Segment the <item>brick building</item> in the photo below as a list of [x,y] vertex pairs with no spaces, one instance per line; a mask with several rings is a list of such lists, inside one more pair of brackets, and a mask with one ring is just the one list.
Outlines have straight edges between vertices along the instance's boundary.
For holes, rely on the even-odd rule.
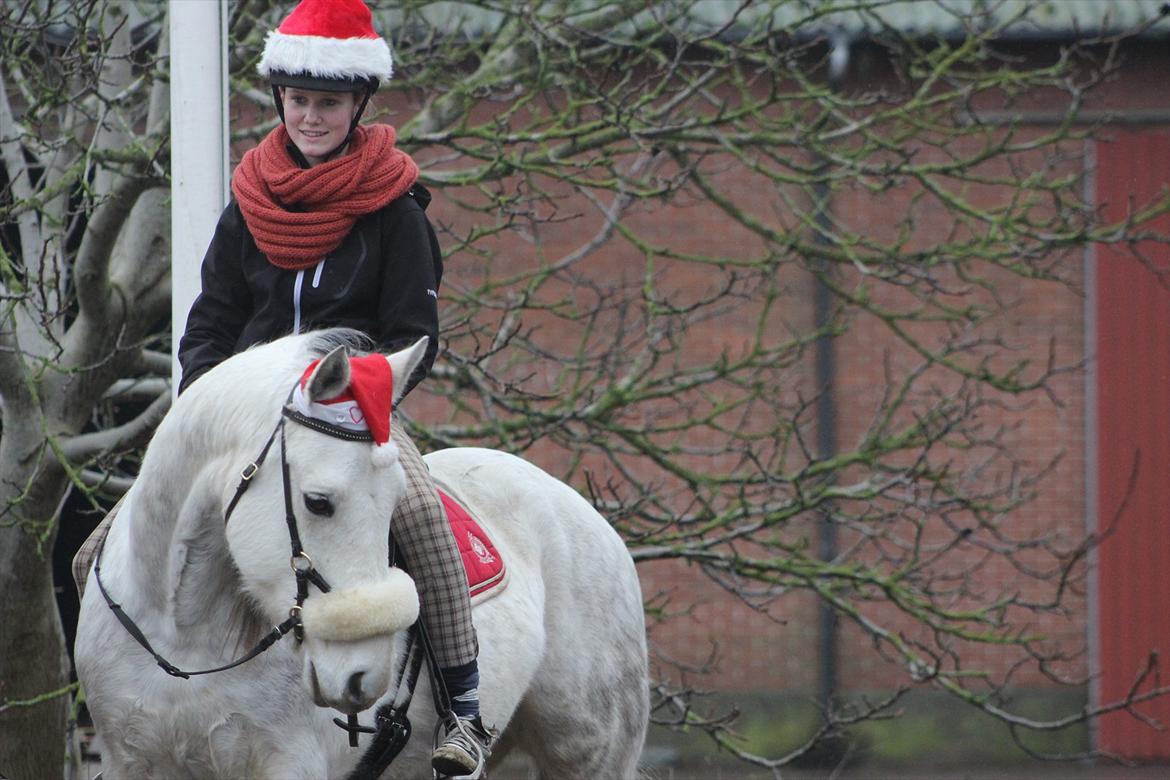
[[[1003,422],[1017,426],[1009,437],[1020,459],[1034,467],[1055,464],[1036,488],[1035,499],[1016,512],[1015,524],[1036,534],[1100,534],[1105,541],[1090,557],[1085,588],[1069,601],[1065,615],[1047,615],[1032,628],[1072,654],[1060,673],[1089,682],[1087,695],[1094,704],[1121,700],[1133,685],[1149,691],[1166,678],[1152,675],[1135,684],[1151,653],[1164,655],[1170,644],[1170,579],[1170,479],[1170,247],[1152,243],[1141,248],[1142,261],[1126,247],[1105,247],[1059,260],[1073,265],[1071,287],[1025,282],[1014,290],[1010,316],[996,332],[1041,363],[1050,345],[1059,364],[1083,363],[1084,370],[1056,377],[1052,385],[1060,405],[1038,404],[1019,414],[1005,412]],[[720,593],[691,572],[651,572],[650,583],[663,579],[703,594],[691,618],[663,627],[654,638],[691,663],[701,663],[713,637],[720,639],[720,665],[716,679],[694,684],[736,690],[814,690],[826,660],[816,603],[807,594],[789,601],[769,619]],[[1083,173],[1094,202],[1112,219],[1125,218],[1137,204],[1165,195],[1170,181],[1170,53],[1164,31],[1124,47],[1123,67],[1107,89],[1091,98],[1084,117],[1103,124],[1095,140],[1086,142]],[[863,435],[872,408],[887,382],[879,355],[898,348],[882,328],[861,326],[838,341],[835,354],[836,438],[846,443]],[[888,689],[910,680],[906,669],[881,657],[863,633],[844,621],[835,639],[835,689],[844,694]],[[1134,758],[1170,759],[1170,739],[1127,715],[1113,713],[1096,723],[1094,746]],[[881,232],[892,203],[871,196],[833,203],[853,223]],[[1039,99],[1031,108],[994,115],[1040,135],[1058,121],[1056,108]],[[1045,56],[1069,30],[1057,19],[1034,38],[1009,43],[1022,58]],[[1003,671],[1015,660],[987,644],[968,649],[971,665]],[[1053,683],[1036,667],[1012,676],[1012,688],[1047,687]],[[881,63],[853,69],[843,89],[871,87]],[[1164,723],[1170,721],[1170,704],[1165,697],[1136,709]],[[952,214],[924,214],[922,228],[947,231]],[[1017,575],[1001,561],[984,573],[989,580]],[[1170,221],[1164,214],[1153,227],[1166,236]],[[1114,4],[1117,11],[1136,10],[1136,4]]]
[[[1070,552],[1085,534],[1102,534],[1104,543],[1087,556],[1060,609],[1028,625],[1067,657],[1050,668],[1024,665],[991,643],[975,643],[964,650],[966,663],[1009,679],[1013,692],[1053,688],[1052,674],[1081,682],[1073,690],[1097,704],[1123,698],[1151,653],[1170,650],[1170,579],[1169,483],[1170,436],[1170,253],[1165,242],[1139,248],[1107,246],[1056,256],[1065,284],[1002,277],[1009,304],[989,327],[1012,351],[1038,365],[1078,367],[1052,376],[1047,386],[1058,404],[1022,396],[993,417],[1019,465],[1043,474],[1030,500],[1012,512],[1012,528],[1024,538],[1062,539]],[[876,651],[870,638],[847,620],[839,620],[827,644],[822,611],[810,590],[754,607],[730,596],[692,566],[649,561],[640,568],[647,598],[670,592],[687,605],[686,615],[653,626],[651,638],[662,656],[705,671],[681,676],[689,686],[738,694],[793,693],[816,697],[831,663],[831,688],[839,694],[878,692],[911,682],[911,670]],[[1066,172],[1083,179],[1087,197],[1111,219],[1123,218],[1170,187],[1170,50],[1165,19],[1123,45],[1118,72],[1089,96],[1078,122],[1099,127],[1092,140],[1073,141]],[[913,364],[904,347],[876,322],[858,321],[833,344],[831,437],[846,446],[864,436],[892,374]],[[1124,28],[1157,14],[1157,3],[1077,3],[1051,4],[1036,24],[1003,39],[1004,50],[1024,63],[1052,61],[1067,41]],[[758,240],[712,209],[675,204],[665,209],[646,203],[625,217],[644,240],[679,246],[699,254],[747,257],[758,251]],[[831,205],[834,218],[857,231],[881,235],[896,228],[889,214],[916,208],[913,191],[894,189],[878,197],[859,190],[838,192]],[[1061,122],[1064,104],[1043,92],[1007,107],[980,105],[981,121],[1011,126],[1017,138],[1040,138]],[[1139,758],[1170,759],[1170,740],[1123,714],[1101,718],[1094,737],[1096,747]],[[845,94],[877,90],[894,74],[878,48],[868,44],[865,23],[840,28],[848,40],[849,65],[838,87]],[[780,199],[760,190],[760,180],[744,168],[730,165],[713,176],[724,194],[769,218]],[[895,5],[886,21],[927,38],[959,35],[951,16],[933,5]],[[750,340],[756,312],[745,311],[691,337],[690,348],[716,350]],[[813,325],[815,282],[796,273],[788,281],[786,319]],[[637,273],[643,259],[628,245],[591,262],[590,275],[601,280]],[[553,257],[585,240],[594,226],[569,222],[552,231],[541,248]],[[1019,570],[999,559],[981,568],[972,581],[997,586],[1019,580]],[[916,221],[922,231],[955,230],[952,211],[925,208]],[[673,277],[672,289],[699,297],[708,280],[692,268],[693,277]],[[565,460],[557,450],[535,447],[528,452],[552,471]],[[1138,706],[1146,714],[1170,723],[1170,699]],[[455,284],[470,284],[474,276],[455,258],[447,271]],[[817,382],[811,354],[807,357],[802,392],[815,397]],[[991,186],[973,202],[994,203],[1003,193]],[[815,520],[790,529],[815,540]],[[912,632],[914,622],[888,616],[891,627]],[[1166,236],[1170,223],[1164,214],[1149,226]],[[498,260],[498,268],[523,267],[524,254],[512,261]],[[955,565],[974,566],[977,550]],[[678,679],[679,671],[661,663],[660,670]],[[1141,682],[1141,691],[1157,685],[1153,676]]]

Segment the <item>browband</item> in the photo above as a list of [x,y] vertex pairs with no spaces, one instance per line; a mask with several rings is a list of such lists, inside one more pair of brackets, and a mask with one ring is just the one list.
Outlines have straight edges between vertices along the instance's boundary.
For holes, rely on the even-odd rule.
[[290,406],[286,405],[282,409],[282,413],[285,417],[314,430],[336,438],[353,441],[368,442],[373,442],[373,435],[367,431],[353,431],[303,414]]

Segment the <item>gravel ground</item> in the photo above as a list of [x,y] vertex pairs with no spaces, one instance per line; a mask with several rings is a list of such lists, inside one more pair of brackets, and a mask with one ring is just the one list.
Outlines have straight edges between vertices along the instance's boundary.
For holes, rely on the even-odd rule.
[[[785,769],[782,775],[783,780],[1170,780],[1170,765],[1129,767],[1115,765],[1053,764],[1036,763],[1002,768],[942,767],[936,768],[907,767],[903,768],[859,768],[842,771],[803,769]],[[775,780],[771,774],[732,767],[686,768],[654,767],[645,769],[640,780]],[[528,770],[526,760],[511,760],[491,776],[491,780],[535,780],[536,774]],[[91,780],[101,767],[93,753],[88,753],[77,780]]]
[[[782,775],[783,780],[1166,780],[1170,779],[1170,767],[1117,768],[1068,766],[1060,768],[983,770],[975,769],[903,770],[858,770],[835,774],[829,771],[787,770]],[[772,775],[729,770],[681,770],[658,768],[645,771],[641,780],[772,780]],[[491,780],[531,780],[536,776],[521,768],[514,768],[492,774]],[[81,775],[81,780],[91,780],[100,768],[98,764],[86,764]]]
[[[1067,765],[1056,767],[1026,767],[994,769],[961,768],[917,769],[858,769],[837,773],[827,770],[785,770],[782,775],[783,780],[1166,780],[1170,779],[1170,766],[1133,768]],[[717,769],[688,772],[660,768],[647,773],[645,780],[766,780],[770,775]],[[497,776],[491,780],[506,780]]]

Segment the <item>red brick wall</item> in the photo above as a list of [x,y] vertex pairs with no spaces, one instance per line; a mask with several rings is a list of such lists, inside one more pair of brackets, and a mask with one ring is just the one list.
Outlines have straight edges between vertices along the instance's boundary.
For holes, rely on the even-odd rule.
[[[652,648],[664,658],[697,670],[715,662],[715,673],[682,675],[697,687],[731,690],[809,690],[817,677],[816,601],[806,592],[795,592],[753,608],[728,595],[694,566],[653,562],[641,566],[644,593],[653,604],[665,593],[667,612],[685,612],[651,627]],[[1012,453],[1026,469],[1046,472],[1030,500],[1003,522],[1004,533],[1021,540],[1048,538],[1058,550],[1072,551],[1086,530],[1085,374],[1071,370],[1053,377],[1048,392],[1027,393],[983,414],[987,426],[1005,425]],[[1082,257],[1075,253],[1056,258],[1069,286],[1002,275],[1005,310],[983,326],[985,334],[999,337],[1014,357],[1033,360],[1032,376],[1053,358],[1058,366],[1072,366],[1085,359]],[[837,370],[838,440],[845,448],[863,434],[891,370],[897,376],[917,360],[879,324],[862,316],[836,346]],[[709,205],[683,197],[669,206],[650,200],[627,216],[629,226],[646,240],[702,253],[751,258],[762,244]],[[595,210],[571,198],[560,204],[566,213],[580,212],[580,218],[540,227],[533,241],[506,234],[485,244],[494,251],[493,273],[529,267],[540,258],[555,258],[601,229],[602,220]],[[1166,109],[1161,81],[1170,61],[1165,51],[1138,45],[1129,64],[1090,110]],[[1065,610],[1028,620],[1028,626],[1069,656],[1055,671],[1077,679],[1090,673],[1085,650],[1088,615],[1084,580],[1075,578],[1064,595]],[[846,622],[840,631],[841,686],[848,690],[880,688],[908,680],[907,670],[882,658],[861,631]],[[892,191],[877,197],[859,190],[837,197],[833,211],[853,227],[879,235],[893,227],[891,216],[910,208],[909,191]],[[744,203],[760,218],[784,224],[784,203],[758,176],[725,160],[715,178],[722,192]],[[636,289],[641,283],[647,259],[634,247],[619,239],[580,267],[593,279]],[[756,323],[751,305],[688,335],[688,348],[702,353],[746,343]],[[773,327],[807,328],[811,322],[811,277],[793,272],[782,311],[772,321]],[[1043,598],[1046,590],[1002,560],[982,565],[972,581],[991,592],[1019,584],[1024,597]],[[708,268],[658,262],[672,269],[666,288],[681,298],[697,298],[712,287],[714,275]],[[1021,656],[986,644],[965,646],[966,666],[986,668],[1001,680]],[[486,216],[460,212],[448,198],[468,193],[440,193],[430,213],[436,222],[460,234]],[[448,259],[446,288],[454,291],[480,280],[483,261],[467,254]],[[926,236],[953,230],[954,217],[941,208],[914,206],[917,228]],[[814,394],[811,357],[788,376],[794,386],[777,389],[785,397]],[[550,445],[536,445],[526,454],[554,474],[568,462],[565,453]],[[411,412],[424,420],[443,420],[447,412],[442,401],[414,397]],[[881,607],[866,607],[895,629],[913,633],[916,624]],[[556,319],[535,317],[529,323],[545,326],[537,338],[570,338]],[[1050,682],[1033,666],[1015,672],[1015,683],[1044,685]],[[972,566],[983,551],[973,546],[958,550],[955,567]],[[540,367],[530,367],[532,391],[554,387]],[[792,524],[791,533],[816,540],[812,520]],[[1022,555],[1021,564],[1050,566],[1057,562],[1050,555]],[[975,198],[997,199],[1003,192],[990,188]],[[1006,479],[1006,471],[992,471],[987,480]],[[1047,108],[1041,98],[1029,107]],[[943,387],[954,379],[939,375]],[[893,293],[887,303],[900,303]]]

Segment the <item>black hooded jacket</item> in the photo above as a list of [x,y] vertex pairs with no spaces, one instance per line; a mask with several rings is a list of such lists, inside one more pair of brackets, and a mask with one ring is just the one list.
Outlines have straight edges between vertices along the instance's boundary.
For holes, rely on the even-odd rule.
[[180,393],[208,369],[250,346],[296,332],[339,326],[358,329],[371,337],[379,351],[388,352],[408,346],[424,335],[430,338],[425,358],[407,383],[406,393],[424,377],[432,366],[438,347],[437,295],[442,274],[442,261],[436,235],[424,212],[431,195],[417,183],[411,191],[377,211],[360,218],[338,248],[313,267],[299,272],[274,267],[258,248],[234,199],[222,213],[201,267],[202,291],[192,306],[177,353],[182,369]]

